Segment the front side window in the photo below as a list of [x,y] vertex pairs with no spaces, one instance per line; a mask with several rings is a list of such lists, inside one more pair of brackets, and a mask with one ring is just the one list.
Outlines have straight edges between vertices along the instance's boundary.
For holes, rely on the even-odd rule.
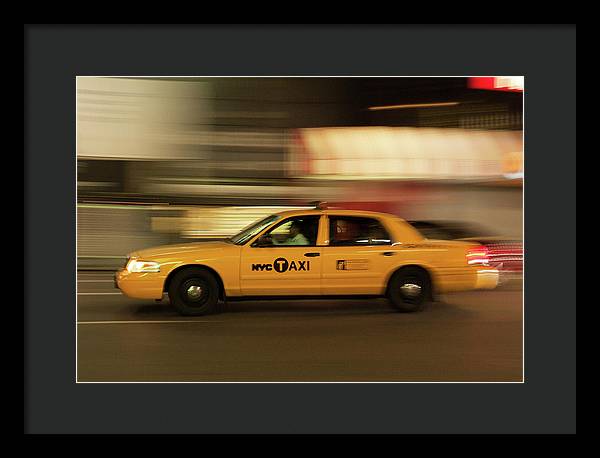
[[330,223],[329,227],[330,235],[330,246],[358,246],[389,245],[392,243],[389,234],[383,226],[377,219],[358,217],[330,216]]
[[315,246],[317,238],[319,220],[320,216],[306,216],[290,218],[280,223],[258,239],[255,246],[265,247],[266,246],[274,247],[281,246]]

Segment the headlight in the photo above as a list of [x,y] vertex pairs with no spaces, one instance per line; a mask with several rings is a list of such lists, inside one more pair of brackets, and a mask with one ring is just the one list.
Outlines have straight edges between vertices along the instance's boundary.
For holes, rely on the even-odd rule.
[[128,271],[133,273],[138,272],[160,272],[160,264],[156,262],[149,261],[145,261],[134,259],[130,259],[126,267]]

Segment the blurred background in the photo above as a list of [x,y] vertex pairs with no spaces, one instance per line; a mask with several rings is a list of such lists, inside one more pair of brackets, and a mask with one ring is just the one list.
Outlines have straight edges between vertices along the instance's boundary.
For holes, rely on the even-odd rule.
[[[522,267],[523,77],[433,78],[115,78],[77,77],[77,244],[79,269],[117,269],[130,251],[162,244],[227,237],[257,219],[279,210],[309,206],[311,201],[327,201],[330,206],[388,212],[414,222],[430,238],[475,238],[491,246],[505,267],[519,272]],[[511,263],[520,252],[519,264]]]

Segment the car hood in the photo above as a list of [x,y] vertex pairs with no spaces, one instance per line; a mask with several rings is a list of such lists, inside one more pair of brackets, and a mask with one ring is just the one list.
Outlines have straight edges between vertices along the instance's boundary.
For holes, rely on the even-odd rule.
[[182,256],[199,252],[205,253],[211,251],[222,251],[236,246],[232,244],[224,241],[213,241],[209,242],[198,242],[178,244],[159,246],[133,251],[129,256],[144,260],[154,260],[158,258],[162,258],[174,256]]

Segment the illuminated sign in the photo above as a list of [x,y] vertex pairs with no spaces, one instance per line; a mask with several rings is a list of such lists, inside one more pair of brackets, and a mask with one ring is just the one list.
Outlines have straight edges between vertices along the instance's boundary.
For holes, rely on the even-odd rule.
[[468,87],[474,89],[495,90],[500,91],[523,92],[524,88],[524,77],[520,76],[503,76],[501,77],[470,77],[468,83]]
[[429,179],[496,179],[522,173],[523,132],[515,130],[484,130],[449,128],[427,128],[366,126],[361,127],[309,128],[295,131],[295,140],[290,146],[289,167],[290,175],[332,180],[341,179],[408,179],[412,180]]
[[502,164],[504,178],[513,179],[523,178],[523,155],[522,151],[512,151],[504,154]]

